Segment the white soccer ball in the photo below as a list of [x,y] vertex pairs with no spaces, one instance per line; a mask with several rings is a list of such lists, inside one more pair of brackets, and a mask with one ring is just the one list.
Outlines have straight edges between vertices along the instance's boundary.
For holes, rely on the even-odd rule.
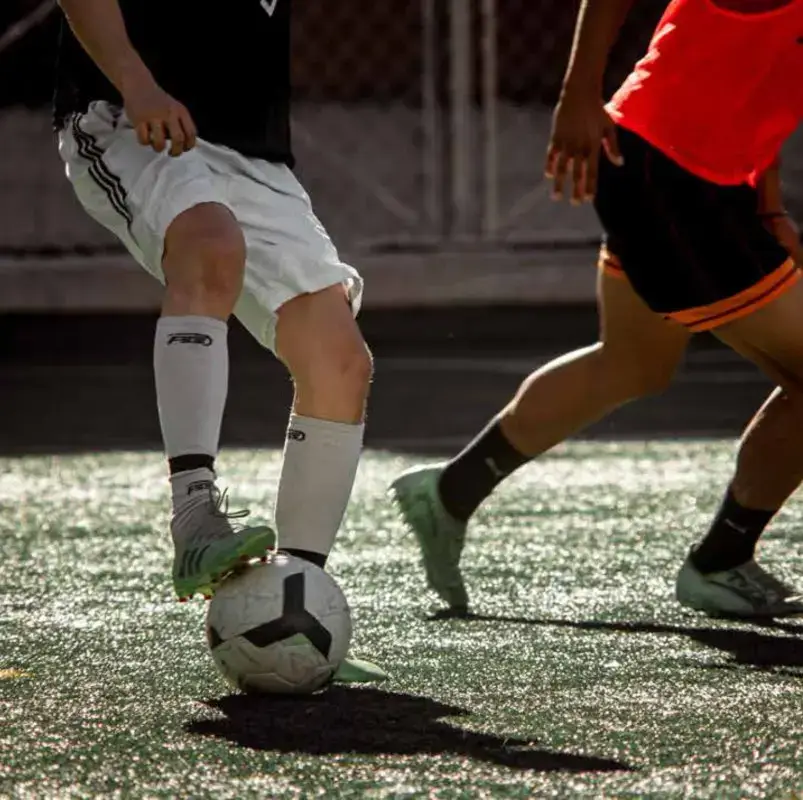
[[229,684],[245,692],[300,694],[313,692],[329,682],[348,652],[352,630],[350,611],[344,594],[334,579],[318,566],[304,560],[279,552],[270,557],[267,563],[248,567],[244,572],[226,579],[217,590],[209,605],[206,620],[207,641],[215,664]]

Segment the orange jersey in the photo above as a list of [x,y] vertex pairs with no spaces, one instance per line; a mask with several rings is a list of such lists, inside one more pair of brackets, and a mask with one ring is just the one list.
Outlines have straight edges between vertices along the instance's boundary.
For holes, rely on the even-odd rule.
[[754,184],[758,175],[772,163],[785,139],[794,131],[803,115],[803,0],[794,0],[774,10],[752,13],[722,9],[711,0],[672,0],[658,25],[646,55],[639,62],[606,107],[615,122],[641,136],[687,170],[711,182],[725,185]]

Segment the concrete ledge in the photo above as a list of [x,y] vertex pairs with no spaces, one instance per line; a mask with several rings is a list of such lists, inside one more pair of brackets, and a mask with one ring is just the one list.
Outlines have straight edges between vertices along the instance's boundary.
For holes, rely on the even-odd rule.
[[[422,307],[463,305],[572,304],[594,301],[595,252],[587,247],[568,250],[546,250],[515,252],[459,252],[371,254],[343,255],[359,269],[366,281],[364,308]],[[149,312],[159,308],[161,289],[127,254],[98,256],[0,258],[0,313]]]

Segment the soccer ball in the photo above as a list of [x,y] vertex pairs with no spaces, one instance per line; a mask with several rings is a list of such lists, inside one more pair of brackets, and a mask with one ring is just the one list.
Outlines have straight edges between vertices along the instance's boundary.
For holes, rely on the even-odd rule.
[[229,684],[245,692],[304,694],[320,689],[330,681],[348,652],[352,630],[350,611],[344,594],[332,577],[316,565],[278,551],[266,563],[247,567],[244,571],[224,580],[209,605],[206,620],[207,641],[215,664]]

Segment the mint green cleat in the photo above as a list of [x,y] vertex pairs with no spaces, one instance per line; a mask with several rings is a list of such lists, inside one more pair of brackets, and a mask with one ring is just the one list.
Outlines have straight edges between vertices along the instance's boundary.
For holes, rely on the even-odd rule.
[[248,515],[248,511],[229,512],[226,492],[221,493],[211,481],[198,496],[188,501],[174,516],[171,522],[171,532],[175,547],[173,570],[174,591],[182,603],[198,592],[210,599],[219,582],[238,567],[253,559],[264,559],[269,550],[275,549],[277,538],[273,529],[267,526],[241,527],[235,528],[231,521]]
[[387,679],[388,675],[380,667],[367,661],[351,658],[346,658],[338,668],[333,678],[333,682],[338,683],[364,683],[381,682]]
[[405,523],[414,533],[420,546],[423,564],[429,586],[455,611],[467,611],[468,599],[459,565],[465,542],[467,526],[450,515],[443,506],[438,491],[438,481],[444,465],[439,464],[432,466],[419,466],[408,470],[393,481],[389,490],[398,507]]

